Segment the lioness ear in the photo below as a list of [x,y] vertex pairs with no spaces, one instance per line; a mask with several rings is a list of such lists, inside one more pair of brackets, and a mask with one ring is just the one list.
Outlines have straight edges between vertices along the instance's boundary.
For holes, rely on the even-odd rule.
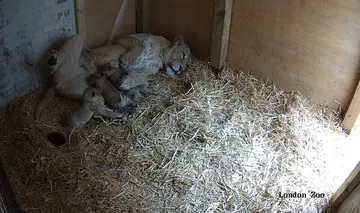
[[194,62],[195,58],[195,57],[192,52],[190,52],[189,59],[188,63],[190,64]]
[[178,35],[180,36],[175,37],[175,43],[180,44],[184,44],[185,43],[184,39],[182,35]]

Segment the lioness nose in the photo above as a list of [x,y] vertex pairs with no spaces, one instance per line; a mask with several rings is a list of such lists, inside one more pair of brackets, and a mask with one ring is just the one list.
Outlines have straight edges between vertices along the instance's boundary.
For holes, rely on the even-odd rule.
[[180,70],[178,71],[177,72],[176,70],[175,75],[179,76],[182,75],[182,71]]

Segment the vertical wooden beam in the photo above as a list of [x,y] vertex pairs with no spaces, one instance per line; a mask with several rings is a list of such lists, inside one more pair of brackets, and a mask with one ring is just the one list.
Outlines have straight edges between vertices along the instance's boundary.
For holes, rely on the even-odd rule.
[[356,90],[352,100],[348,109],[346,113],[342,124],[343,128],[349,131],[351,131],[353,128],[360,113],[360,81],[359,83]]
[[143,0],[143,33],[151,33],[150,26],[150,0]]
[[76,24],[76,30],[77,34],[81,35],[83,39],[84,43],[84,46],[86,46],[87,33],[86,28],[85,9],[85,0],[75,0],[75,8],[76,14],[75,12]]
[[351,130],[351,131],[348,137],[351,140],[360,141],[360,115],[359,115],[355,123],[355,124]]
[[336,211],[336,213],[360,213],[360,184],[358,184],[355,188],[349,195],[342,203]]
[[221,68],[224,64],[226,59],[230,29],[233,0],[215,0],[214,11],[213,30],[212,34],[211,55],[211,65],[217,68]]
[[348,177],[340,187],[334,194],[330,200],[330,205],[333,209],[337,209],[339,206],[349,195],[355,188],[360,182],[360,161]]
[[144,1],[142,0],[136,0],[136,33],[143,33],[144,31],[144,25],[143,27],[144,21],[144,4],[143,6]]
[[136,0],[136,33],[148,33],[150,32],[149,25],[150,24],[149,9],[150,1],[148,0]]

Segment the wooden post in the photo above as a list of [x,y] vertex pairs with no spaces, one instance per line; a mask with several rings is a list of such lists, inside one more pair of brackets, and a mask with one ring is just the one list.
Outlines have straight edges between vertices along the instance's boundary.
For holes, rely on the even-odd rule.
[[150,1],[148,0],[136,0],[136,33],[150,33],[149,24],[150,22],[149,17],[149,9]]
[[150,0],[143,0],[143,33],[151,33],[150,28]]
[[337,209],[339,206],[347,197],[354,189],[360,182],[360,161],[345,181],[336,192],[332,197],[330,200],[330,206],[335,209]]
[[353,128],[360,113],[360,81],[359,83],[356,90],[352,100],[348,109],[346,113],[342,124],[343,128],[349,131],[351,131]]
[[143,6],[144,1],[142,0],[136,0],[136,33],[143,33],[144,31],[144,4]]
[[86,46],[87,41],[86,43],[87,36],[86,27],[85,10],[84,0],[75,0],[76,22],[76,30],[77,34],[81,35],[83,39],[84,43],[84,46]]
[[211,56],[211,65],[217,68],[221,68],[224,64],[226,59],[230,29],[233,0],[215,0],[214,11],[213,31],[212,33]]

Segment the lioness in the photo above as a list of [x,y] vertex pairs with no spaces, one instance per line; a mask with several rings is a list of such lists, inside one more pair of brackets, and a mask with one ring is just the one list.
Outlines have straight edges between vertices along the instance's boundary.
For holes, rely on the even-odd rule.
[[93,74],[97,73],[97,66],[109,64],[114,67],[118,67],[119,63],[125,70],[127,74],[122,80],[118,88],[122,90],[127,90],[147,83],[147,77],[156,73],[161,69],[165,69],[167,74],[173,76],[181,75],[186,69],[191,60],[191,52],[189,47],[184,41],[183,36],[177,36],[173,43],[163,37],[150,34],[135,34],[123,38],[117,39],[116,44],[106,45],[98,48],[90,49],[83,48],[83,41],[80,35],[77,34],[70,37],[59,51],[53,51],[48,61],[53,77],[53,84],[49,89],[36,108],[34,117],[38,118],[44,106],[48,104],[53,98],[58,93],[72,99],[81,101],[83,93],[88,87],[88,77]]
[[[117,63],[114,60],[118,58],[121,66],[128,73],[122,80],[119,89],[128,90],[134,87],[145,84],[148,76],[156,74],[160,69],[164,69],[169,76],[179,76],[186,70],[188,65],[192,60],[190,47],[185,42],[182,36],[179,36],[172,42],[161,36],[149,34],[136,34],[117,39],[115,44],[105,46],[90,50],[85,50],[84,53],[86,60],[89,64],[86,66],[93,70],[96,65],[102,65],[107,63],[113,64]],[[122,48],[126,48],[128,50],[124,52]]]
[[88,80],[89,74],[82,65],[82,57],[81,53],[83,48],[84,43],[80,35],[73,35],[66,41],[59,51],[52,50],[47,59],[48,64],[52,77],[52,85],[47,91],[45,95],[38,104],[35,110],[35,119],[39,118],[41,112],[45,105],[46,105],[54,98],[56,94],[60,94],[70,99],[81,101],[82,100],[84,91],[88,88]]

